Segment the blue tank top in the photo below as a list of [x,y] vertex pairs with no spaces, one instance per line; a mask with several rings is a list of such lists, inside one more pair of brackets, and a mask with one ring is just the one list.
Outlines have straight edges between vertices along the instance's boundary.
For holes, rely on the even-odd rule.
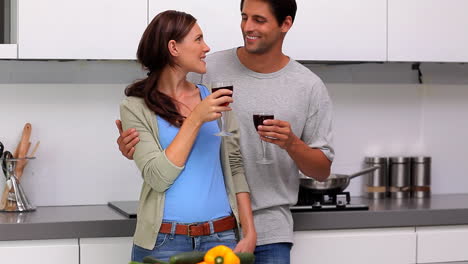
[[[221,137],[213,135],[220,131],[216,120],[203,124],[198,134],[183,170],[170,188],[166,191],[163,220],[166,221],[174,221],[183,223],[202,222],[226,216],[231,214],[231,209],[226,191],[220,158]],[[165,120],[157,115],[157,120],[159,131],[159,138],[162,148],[166,149],[175,137],[179,131],[179,128],[174,127]],[[197,85],[200,91],[201,98],[204,99],[209,93],[208,89],[202,85]]]

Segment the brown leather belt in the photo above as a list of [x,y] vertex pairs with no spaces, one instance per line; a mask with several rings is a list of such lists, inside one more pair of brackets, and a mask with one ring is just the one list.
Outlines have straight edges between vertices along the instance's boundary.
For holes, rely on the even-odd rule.
[[[210,229],[210,225],[208,221],[203,223],[199,223],[184,225],[186,224],[177,224],[176,222],[175,234],[180,235],[185,235],[193,237],[194,236],[205,236],[211,234]],[[229,230],[236,228],[236,220],[234,216],[229,216],[218,220],[212,221],[214,230],[214,232],[221,232]],[[172,223],[162,223],[159,233],[170,234],[172,227]]]

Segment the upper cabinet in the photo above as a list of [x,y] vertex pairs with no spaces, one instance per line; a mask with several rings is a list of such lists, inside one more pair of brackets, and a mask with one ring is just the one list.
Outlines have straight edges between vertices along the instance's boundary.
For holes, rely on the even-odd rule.
[[313,60],[326,61],[330,60],[347,61],[385,61],[387,57],[387,0],[313,0],[296,0],[298,8],[294,24],[285,39],[284,52],[296,60]]
[[86,0],[74,1],[52,0],[20,0],[18,4],[18,53],[20,59],[135,59],[137,47],[142,34],[147,24],[147,0]]
[[[333,1],[325,0],[297,0],[298,10],[295,23],[293,27],[286,37],[284,52],[295,59],[302,60],[386,61],[386,0],[337,0]],[[243,45],[242,36],[240,28],[241,17],[239,0],[218,2],[215,6],[211,0],[190,1],[186,0],[160,1],[156,0],[149,0],[149,21],[159,12],[170,9],[185,11],[195,16],[204,33],[205,39],[211,48],[212,52]]]
[[204,38],[211,50],[210,53],[243,45],[242,35],[240,27],[241,19],[240,0],[225,0],[221,1],[205,0],[191,1],[193,0],[173,0],[169,1],[149,0],[149,23],[159,13],[166,10],[176,10],[189,13],[195,17],[204,34]]
[[[76,0],[69,1],[57,0],[6,0],[1,8],[0,25],[3,44],[0,37],[0,59],[135,59],[139,40],[149,21],[162,11],[170,9],[188,12],[197,18],[212,52],[243,45],[241,26],[240,0],[223,0],[215,3],[211,0],[172,0],[168,1],[152,0]],[[297,60],[332,61],[399,61],[468,62],[468,18],[465,14],[468,7],[468,0],[313,0],[296,0],[298,7],[296,19],[285,40],[283,52]],[[10,24],[10,36],[6,35],[6,24]]]
[[16,16],[17,12],[16,5],[16,0],[0,0],[0,59],[17,59],[16,30]]
[[395,61],[450,62],[468,62],[468,16],[466,15],[468,8],[468,1],[464,0],[388,0],[388,61]]
[[0,59],[16,59],[17,57],[17,45],[15,44],[0,44]]

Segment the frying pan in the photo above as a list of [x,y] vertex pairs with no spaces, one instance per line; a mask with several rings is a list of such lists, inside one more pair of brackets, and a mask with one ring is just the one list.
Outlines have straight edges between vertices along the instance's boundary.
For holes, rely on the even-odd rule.
[[315,194],[333,194],[341,192],[347,188],[349,184],[351,179],[376,170],[381,166],[373,166],[360,171],[350,175],[340,174],[331,174],[325,181],[321,182],[309,177],[305,176],[300,178],[300,185]]

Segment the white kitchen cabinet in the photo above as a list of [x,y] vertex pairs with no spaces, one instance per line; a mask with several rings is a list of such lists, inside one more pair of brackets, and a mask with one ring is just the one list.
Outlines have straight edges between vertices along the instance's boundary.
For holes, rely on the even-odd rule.
[[133,243],[133,237],[117,237],[115,238],[81,238],[79,243],[80,245],[80,264],[102,264],[106,263],[119,264],[128,264],[131,259],[131,251]]
[[296,0],[298,9],[294,25],[286,36],[284,47],[284,52],[296,60],[313,60],[326,61],[330,60],[347,61],[386,61],[387,57],[387,8],[386,10],[387,0],[313,0]]
[[15,44],[0,44],[0,59],[16,59],[17,57],[17,45]]
[[[322,0],[311,1],[307,0],[297,0],[298,10],[293,27],[286,37],[284,48],[285,53],[295,59],[300,60],[386,61],[386,0],[338,0],[334,1]],[[149,14],[150,20],[158,13],[164,10],[171,9],[181,10],[193,14],[197,19],[204,33],[206,41],[213,51],[221,50],[243,45],[242,35],[240,28],[241,17],[240,12],[240,1],[231,1],[225,0],[219,1],[214,6],[210,0],[193,1],[183,0],[164,1],[149,0]]]
[[17,40],[17,28],[16,24],[17,18],[17,0],[3,2],[5,3],[0,4],[0,12],[4,12],[0,15],[0,19],[6,20],[0,22],[0,27],[5,27],[0,31],[2,35],[0,38],[2,41],[0,44],[0,59],[18,59],[17,46],[16,42]]
[[429,227],[417,227],[417,250],[418,254],[417,259],[417,263],[453,262],[458,261],[468,261],[468,225],[462,226],[451,226]]
[[0,241],[0,249],[1,263],[28,264],[34,263],[61,264],[79,264],[79,252],[78,239],[61,239],[57,240],[33,240],[11,241]]
[[395,61],[450,62],[468,62],[468,16],[466,15],[468,8],[468,1],[464,0],[388,0],[388,61]]
[[20,0],[18,4],[18,48],[20,59],[135,59],[139,41],[147,23],[147,0],[74,0],[70,1],[54,0]]
[[377,263],[382,264],[400,264],[415,263],[416,259],[416,235],[414,226],[406,228],[359,229],[351,230],[302,231],[294,232],[294,245],[291,252],[291,264],[323,263],[332,264],[340,264],[344,263],[351,264],[373,264]]
[[241,19],[240,0],[223,0],[214,2],[211,0],[200,0],[196,1],[188,0],[173,0],[169,1],[149,0],[149,22],[159,13],[166,10],[174,10],[183,11],[191,14],[195,17],[203,32],[205,41],[211,49],[210,53],[243,45],[242,35],[240,27]]

